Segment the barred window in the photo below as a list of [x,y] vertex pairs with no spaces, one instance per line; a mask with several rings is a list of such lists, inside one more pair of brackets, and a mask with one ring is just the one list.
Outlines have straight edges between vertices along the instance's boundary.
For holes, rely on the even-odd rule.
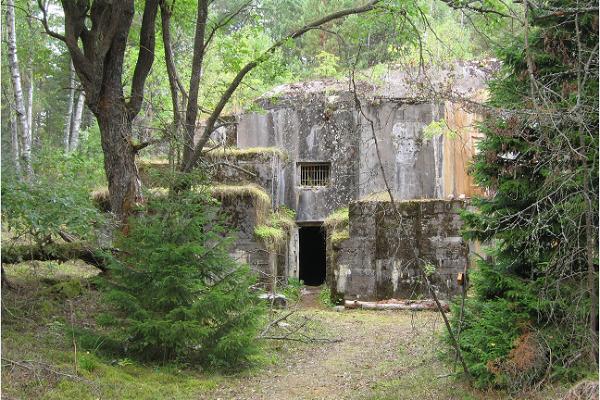
[[300,164],[300,182],[301,186],[326,186],[329,184],[330,176],[330,163],[310,163],[308,164]]

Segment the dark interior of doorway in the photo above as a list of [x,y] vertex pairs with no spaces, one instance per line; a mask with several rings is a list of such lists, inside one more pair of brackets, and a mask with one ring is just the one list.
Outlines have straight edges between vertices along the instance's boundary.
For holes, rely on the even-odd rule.
[[308,226],[299,228],[299,278],[303,281],[305,285],[316,286],[324,284],[326,276],[326,255],[325,230],[320,226]]

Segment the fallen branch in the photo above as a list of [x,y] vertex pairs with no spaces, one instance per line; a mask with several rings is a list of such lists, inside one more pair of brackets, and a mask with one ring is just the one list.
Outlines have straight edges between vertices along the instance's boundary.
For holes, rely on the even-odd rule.
[[15,361],[10,359],[2,358],[1,360],[13,366],[19,367],[33,372],[36,368],[32,364],[37,364],[42,369],[53,374],[65,377],[74,380],[80,381],[91,382],[86,379],[76,375],[70,374],[64,372],[58,371],[52,368],[47,364],[38,361],[30,360]]
[[257,337],[257,339],[276,340],[283,340],[300,342],[305,343],[337,343],[342,341],[341,337],[332,339],[330,338],[313,337],[306,334],[302,331],[311,319],[305,316],[302,322],[290,328],[283,326],[281,327],[288,332],[281,335],[270,335],[266,334],[275,326],[278,326],[281,322],[287,319],[297,311],[295,309],[288,312],[270,322]]
[[[410,300],[390,302],[371,302],[352,300],[346,300],[344,306],[348,309],[382,310],[406,310],[417,311],[430,310],[435,311],[439,309],[433,300]],[[449,305],[445,302],[440,302],[441,309],[445,312],[449,312]]]
[[10,264],[28,261],[60,261],[62,262],[75,259],[79,259],[106,272],[108,261],[103,249],[94,249],[81,242],[73,242],[71,243],[53,243],[42,246],[34,245],[23,245],[7,246],[2,249],[1,260],[3,264]]
[[299,338],[291,337],[287,336],[264,336],[260,337],[261,339],[278,340],[282,340],[295,341],[305,343],[313,343],[317,342],[322,343],[337,343],[342,342],[341,338],[330,339],[328,338],[314,338],[310,337],[304,338]]

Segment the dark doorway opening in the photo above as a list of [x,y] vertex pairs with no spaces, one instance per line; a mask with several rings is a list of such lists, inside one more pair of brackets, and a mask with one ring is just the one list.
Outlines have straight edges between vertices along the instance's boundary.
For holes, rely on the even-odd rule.
[[303,281],[305,285],[316,286],[324,284],[326,276],[326,255],[325,230],[320,226],[308,226],[299,228],[299,278]]

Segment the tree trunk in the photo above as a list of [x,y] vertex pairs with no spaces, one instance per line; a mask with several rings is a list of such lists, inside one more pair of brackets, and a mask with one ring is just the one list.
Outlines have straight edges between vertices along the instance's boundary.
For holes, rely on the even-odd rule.
[[21,177],[20,153],[20,149],[18,131],[18,126],[17,119],[15,113],[9,110],[10,114],[10,120],[9,118],[11,133],[11,151],[15,170],[17,177]]
[[69,151],[76,151],[78,147],[79,141],[79,136],[82,119],[85,100],[85,92],[82,90],[79,95],[77,103],[76,103],[72,118],[72,123],[69,141]]
[[64,153],[68,153],[70,148],[70,142],[71,132],[73,113],[73,107],[75,92],[75,71],[72,62],[70,62],[69,83],[69,96],[67,112],[65,119],[65,127],[63,137],[63,145]]
[[[98,122],[104,156],[104,165],[109,188],[111,209],[125,224],[136,203],[142,201],[140,179],[135,163],[135,156],[140,147],[132,143],[132,121],[139,113],[143,104],[145,82],[154,61],[155,35],[156,18],[159,0],[148,0],[144,2],[142,21],[140,29],[139,52],[131,82],[130,94],[126,102],[123,90],[123,67],[129,32],[135,11],[134,0],[104,1],[94,1],[90,8],[90,1],[73,1],[61,0],[64,13],[64,34],[55,33],[48,24],[48,9],[40,2],[42,14],[41,22],[46,32],[51,36],[64,42],[68,48],[75,71],[85,92],[85,103],[94,114]],[[92,24],[88,26],[90,19]]]
[[28,61],[27,74],[28,82],[26,87],[27,99],[26,109],[27,117],[27,124],[29,131],[27,135],[30,139],[33,144],[33,109],[33,98],[34,92],[33,69],[31,64],[32,62],[30,58]]
[[138,170],[135,164],[135,150],[130,140],[132,129],[131,123],[128,118],[125,102],[122,98],[120,105],[111,104],[98,110],[96,114],[99,125],[104,156],[104,165],[107,178],[110,197],[111,210],[123,220],[131,213],[135,205],[143,200],[141,193],[141,183]]
[[194,48],[192,62],[192,66],[185,118],[184,146],[182,164],[183,167],[190,163],[194,153],[195,143],[194,138],[196,130],[196,122],[198,111],[198,100],[200,81],[203,69],[202,69],[205,51],[205,37],[208,14],[208,0],[201,0],[198,4],[198,9],[194,42]]
[[19,66],[17,52],[17,44],[15,20],[15,11],[14,0],[7,0],[6,5],[7,9],[6,14],[7,47],[8,59],[8,67],[9,67],[15,100],[15,107],[21,127],[22,147],[21,151],[22,159],[26,177],[29,178],[33,173],[31,163],[31,146],[32,142],[30,129],[28,125],[28,118],[24,103],[21,76]]
[[95,266],[102,270],[106,270],[108,262],[105,253],[108,249],[90,247],[87,243],[81,242],[74,242],[70,243],[52,243],[44,246],[32,245],[26,245],[4,246],[1,258],[2,264],[12,264],[30,260],[45,261],[66,261],[76,259],[80,259],[91,265]]

